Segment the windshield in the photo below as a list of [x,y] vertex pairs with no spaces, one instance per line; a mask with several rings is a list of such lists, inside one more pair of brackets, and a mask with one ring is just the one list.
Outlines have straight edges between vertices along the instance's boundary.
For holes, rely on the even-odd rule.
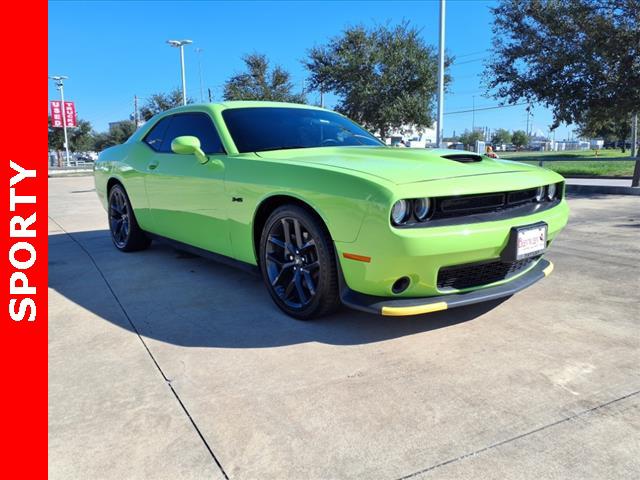
[[239,153],[299,148],[366,145],[371,146],[383,146],[385,145],[368,132],[343,116],[327,111],[300,108],[257,107],[253,108],[240,108],[223,110],[222,115]]

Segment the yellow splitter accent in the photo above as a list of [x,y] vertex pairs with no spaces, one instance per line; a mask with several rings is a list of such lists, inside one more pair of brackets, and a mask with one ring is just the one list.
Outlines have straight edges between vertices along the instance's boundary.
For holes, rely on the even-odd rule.
[[381,312],[383,316],[402,316],[415,315],[434,312],[448,309],[448,306],[446,302],[437,302],[432,304],[403,307],[395,307],[383,306]]
[[553,271],[554,267],[553,263],[549,261],[549,265],[543,270],[543,274],[546,276],[547,276]]

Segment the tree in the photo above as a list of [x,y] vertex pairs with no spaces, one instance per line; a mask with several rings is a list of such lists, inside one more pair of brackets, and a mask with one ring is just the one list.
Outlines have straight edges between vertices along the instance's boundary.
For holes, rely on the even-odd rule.
[[[182,91],[179,89],[175,89],[167,93],[156,93],[147,98],[145,102],[140,109],[140,116],[145,122],[157,114],[172,108],[183,105]],[[193,103],[193,99],[187,98],[187,103]]]
[[529,144],[530,139],[526,132],[519,130],[515,130],[512,135],[511,141],[516,148],[521,148]]
[[[394,27],[380,26],[370,29],[360,26],[347,28],[341,36],[332,38],[326,45],[311,49],[304,64],[311,74],[310,83],[311,88],[337,94],[340,99],[335,109],[377,133],[384,138],[391,129],[413,124],[419,128],[431,127],[434,119],[433,110],[437,85],[437,55],[434,48],[426,45],[420,37],[420,31],[404,22]],[[445,79],[446,84],[450,81],[448,74]],[[447,59],[446,66],[452,61]]]
[[580,136],[589,137],[600,137],[607,142],[621,142],[621,148],[623,154],[626,151],[625,144],[631,133],[631,119],[630,115],[613,114],[609,115],[604,115],[599,112],[586,112],[583,116],[583,118],[578,126],[578,132]]
[[64,137],[63,128],[59,127],[52,127],[52,121],[51,116],[49,116],[48,121],[48,142],[49,150],[53,150],[58,151],[64,149]]
[[[69,143],[69,150],[72,152],[82,152],[94,150],[94,137],[95,133],[92,128],[91,123],[85,120],[79,119],[76,127],[68,127],[67,131]],[[60,151],[64,150],[64,132],[62,127],[52,127],[51,117],[49,115],[48,124],[48,142],[50,150]]]
[[124,143],[136,130],[136,124],[130,120],[111,124],[108,132],[97,134],[95,138],[95,150],[100,151],[112,146]]
[[293,93],[293,87],[290,74],[281,67],[276,65],[271,70],[266,55],[256,53],[244,56],[243,59],[247,72],[236,74],[226,81],[224,87],[224,100],[252,100],[275,101],[297,103],[307,103],[304,93]]
[[508,144],[512,142],[512,135],[508,130],[504,129],[498,129],[494,131],[491,140],[492,144]]
[[475,148],[476,141],[484,141],[484,136],[483,132],[479,131],[466,131],[459,136],[459,140],[462,144],[466,146],[470,146]]
[[496,98],[505,99],[511,104],[522,101],[543,103],[553,111],[555,128],[561,122],[581,124],[587,114],[598,115],[602,119],[617,112],[630,114],[640,108],[640,64],[637,60],[640,41],[640,0],[501,0],[497,7],[493,8],[493,53],[500,61],[487,67],[488,88]]

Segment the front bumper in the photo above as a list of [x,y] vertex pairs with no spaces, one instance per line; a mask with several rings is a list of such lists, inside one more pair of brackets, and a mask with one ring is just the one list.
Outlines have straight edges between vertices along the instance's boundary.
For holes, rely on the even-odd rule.
[[550,274],[553,269],[553,264],[545,259],[541,259],[535,266],[522,275],[507,283],[492,287],[483,288],[467,292],[449,294],[425,298],[399,298],[379,297],[356,292],[348,288],[345,283],[341,281],[340,295],[343,304],[351,308],[371,313],[387,316],[402,316],[415,315],[434,312],[456,307],[489,301],[510,296],[527,287]]
[[[564,199],[558,206],[532,215],[471,224],[420,228],[395,229],[390,227],[388,219],[383,215],[372,215],[365,221],[355,242],[334,242],[346,286],[355,292],[376,297],[403,298],[422,298],[449,295],[515,281],[517,277],[494,282],[480,283],[467,289],[439,289],[438,276],[441,269],[500,259],[509,242],[511,232],[514,227],[528,226],[543,222],[548,226],[547,239],[550,245],[568,221],[568,205]],[[393,285],[400,277],[409,277],[410,286],[400,294],[393,293]]]

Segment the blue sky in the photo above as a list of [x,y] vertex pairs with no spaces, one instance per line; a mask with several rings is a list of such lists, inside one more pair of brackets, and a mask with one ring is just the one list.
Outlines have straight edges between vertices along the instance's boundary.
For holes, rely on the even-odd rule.
[[[426,43],[437,46],[438,34],[438,1],[241,1],[197,2],[155,1],[122,2],[110,1],[51,1],[49,5],[49,73],[70,76],[65,85],[65,97],[76,102],[79,117],[90,120],[97,130],[106,130],[108,122],[127,118],[132,111],[134,94],[143,99],[154,92],[167,91],[180,85],[179,52],[165,43],[167,39],[191,39],[195,42],[185,50],[188,95],[196,100],[200,98],[198,63],[195,48],[202,48],[200,55],[205,90],[211,87],[215,101],[221,99],[222,85],[229,76],[242,70],[242,55],[253,52],[265,53],[273,62],[281,65],[291,72],[295,86],[300,88],[307,74],[300,61],[311,47],[322,44],[348,26],[357,24],[372,25],[407,20],[420,29]],[[447,52],[458,59],[450,71],[454,80],[445,99],[445,113],[496,105],[499,101],[483,97],[481,78],[483,62],[491,58],[491,1],[448,0],[447,5],[446,40]],[[475,112],[475,125],[493,128],[526,129],[526,113],[522,106]],[[446,136],[469,129],[474,122],[472,113],[452,114],[445,115],[444,130]],[[546,131],[552,119],[551,113],[541,106],[534,106],[533,129]],[[561,125],[556,131],[557,140],[571,135],[571,129]],[[49,98],[57,98],[58,92],[49,81]],[[328,97],[327,106],[331,107],[335,99]],[[313,92],[309,99],[316,100]]]

